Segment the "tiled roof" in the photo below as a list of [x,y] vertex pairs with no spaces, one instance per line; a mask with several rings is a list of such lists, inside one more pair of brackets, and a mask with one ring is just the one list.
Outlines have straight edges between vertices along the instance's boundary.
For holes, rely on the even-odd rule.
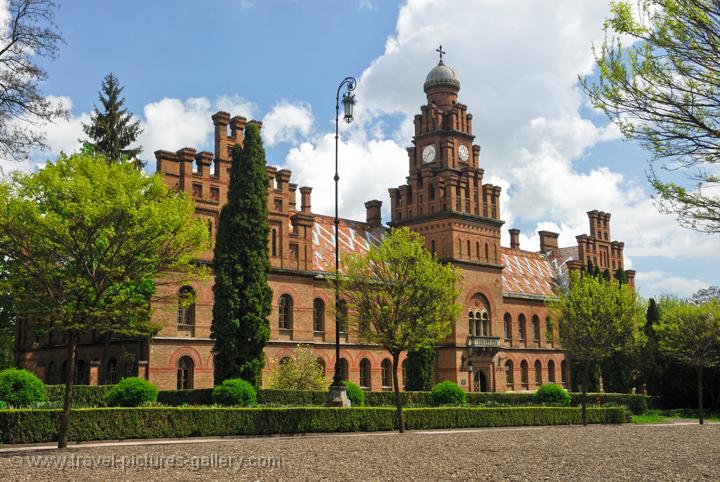
[[[385,229],[381,227],[372,227],[368,224],[340,218],[339,230],[340,258],[349,253],[362,254],[366,253],[370,245],[379,243]],[[334,271],[335,255],[334,230],[333,216],[315,215],[315,221],[313,233],[314,254],[313,267],[316,271],[329,272]]]
[[[567,269],[566,262],[577,257],[576,248],[562,248],[556,256],[526,251],[501,248],[502,263],[505,267],[503,271],[503,294],[526,296],[552,296],[554,287],[559,280],[561,284]],[[371,244],[378,244],[387,228],[381,227],[373,227],[365,223],[340,218],[339,235],[341,260],[346,253],[363,254],[367,252]],[[334,272],[334,233],[333,216],[315,215],[313,234],[314,254],[313,269],[322,272]]]
[[502,262],[505,267],[503,271],[503,293],[529,296],[552,296],[557,277],[556,270],[544,254],[507,248],[501,248]]

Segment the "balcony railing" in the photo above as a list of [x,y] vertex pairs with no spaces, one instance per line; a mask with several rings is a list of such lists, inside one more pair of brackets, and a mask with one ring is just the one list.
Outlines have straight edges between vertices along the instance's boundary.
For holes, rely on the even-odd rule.
[[468,340],[469,346],[473,348],[489,348],[493,349],[500,348],[500,337],[484,336],[470,336]]

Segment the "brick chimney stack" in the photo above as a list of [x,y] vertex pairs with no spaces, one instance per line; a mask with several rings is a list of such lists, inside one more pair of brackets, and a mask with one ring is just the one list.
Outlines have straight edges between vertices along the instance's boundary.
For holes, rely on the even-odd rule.
[[366,211],[366,222],[371,226],[376,227],[380,227],[382,223],[381,216],[381,210],[382,202],[378,200],[370,200],[365,203]]
[[538,233],[540,237],[540,249],[541,253],[545,253],[549,251],[557,252],[559,248],[558,243],[558,238],[559,234],[547,231],[539,231]]
[[311,213],[311,197],[312,187],[304,186],[300,187],[301,197],[301,212],[309,214]]
[[511,249],[520,249],[520,239],[519,241],[520,230],[515,228],[511,228],[510,230],[509,228],[510,238],[510,245]]
[[216,159],[229,159],[228,152],[227,131],[227,127],[230,122],[230,114],[226,112],[220,111],[211,116],[215,129],[215,150],[214,154]]
[[234,116],[230,121],[230,141],[233,145],[236,144],[243,145],[244,133],[245,126],[247,122],[246,118],[241,116]]

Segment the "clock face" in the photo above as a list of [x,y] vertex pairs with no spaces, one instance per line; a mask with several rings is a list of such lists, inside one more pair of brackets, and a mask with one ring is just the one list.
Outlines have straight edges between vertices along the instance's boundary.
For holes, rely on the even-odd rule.
[[467,161],[469,157],[469,153],[468,148],[464,145],[460,145],[458,151],[459,157],[463,162]]
[[435,158],[436,152],[434,146],[430,145],[427,146],[423,148],[422,155],[423,161],[424,163],[428,163],[432,162]]

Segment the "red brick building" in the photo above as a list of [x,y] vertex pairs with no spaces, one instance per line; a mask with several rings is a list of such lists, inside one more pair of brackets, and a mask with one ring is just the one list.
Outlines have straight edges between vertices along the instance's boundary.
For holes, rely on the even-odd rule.
[[[390,226],[407,226],[424,235],[427,248],[443,261],[455,264],[462,271],[462,313],[449,337],[437,346],[435,379],[451,379],[470,391],[508,391],[531,390],[546,382],[569,383],[569,367],[544,303],[556,284],[567,281],[567,272],[591,261],[602,269],[624,269],[623,243],[610,240],[609,213],[589,211],[590,233],[577,236],[577,246],[559,247],[557,233],[540,231],[540,245],[530,250],[519,248],[519,230],[510,229],[511,247],[501,247],[500,187],[483,182],[484,171],[480,166],[480,146],[473,144],[472,116],[465,105],[458,102],[459,83],[453,70],[441,62],[429,72],[423,87],[428,99],[415,117],[415,134],[408,151],[408,174],[406,184],[390,189]],[[291,356],[298,344],[311,345],[330,378],[334,365],[334,294],[325,274],[334,270],[333,218],[312,212],[310,187],[299,187],[293,183],[290,170],[268,167],[268,199],[270,227],[269,248],[272,268],[269,279],[273,292],[273,313],[270,318],[271,336],[265,351],[268,371],[272,362]],[[163,328],[150,340],[100,339],[90,332],[84,336],[77,350],[79,383],[112,383],[125,374],[139,374],[163,389],[211,387],[214,378],[211,334],[213,276],[186,286],[163,285],[164,295],[180,296],[185,292],[195,293],[196,303],[188,308],[173,304],[155,307],[155,316]],[[157,168],[171,188],[182,190],[195,199],[197,215],[206,220],[211,234],[215,233],[220,209],[226,200],[231,146],[242,143],[247,119],[219,112],[211,117],[215,127],[214,152],[197,152],[193,148],[156,152]],[[372,390],[390,389],[390,355],[351,332],[341,334],[341,362],[346,378]],[[66,354],[61,337],[36,338],[26,326],[18,326],[16,350],[19,365],[35,371],[49,383],[61,383]],[[340,252],[363,252],[382,237],[381,200],[366,202],[366,221],[340,220]],[[635,272],[626,271],[631,284]]]

